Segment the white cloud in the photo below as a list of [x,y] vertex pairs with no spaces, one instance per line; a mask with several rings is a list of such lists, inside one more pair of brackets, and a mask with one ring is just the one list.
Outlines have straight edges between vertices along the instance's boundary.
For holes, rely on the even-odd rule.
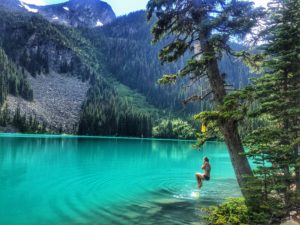
[[46,5],[46,2],[43,0],[20,0],[23,2],[27,4],[40,5]]

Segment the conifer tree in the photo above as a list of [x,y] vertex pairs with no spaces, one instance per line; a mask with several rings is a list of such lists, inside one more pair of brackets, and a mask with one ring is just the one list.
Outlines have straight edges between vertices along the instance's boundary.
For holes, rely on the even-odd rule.
[[257,118],[263,118],[266,125],[255,130],[248,138],[248,144],[250,147],[250,155],[257,159],[262,163],[256,172],[257,177],[263,181],[264,199],[267,203],[272,197],[272,191],[276,191],[278,196],[284,196],[283,204],[282,208],[286,210],[298,203],[300,196],[300,135],[300,29],[300,4],[299,0],[273,0],[269,5],[269,10],[267,24],[266,28],[262,35],[264,42],[262,47],[264,59],[262,65],[264,72],[264,76],[255,80],[253,93],[255,98],[260,103],[258,109],[254,111],[253,116]]
[[[229,40],[242,38],[249,33],[258,20],[263,14],[262,9],[257,9],[253,8],[253,3],[245,1],[233,0],[226,1],[222,0],[213,0],[209,1],[199,0],[150,0],[147,6],[148,16],[148,20],[155,16],[158,18],[153,28],[153,42],[156,43],[165,37],[171,38],[171,42],[162,49],[159,56],[163,63],[176,61],[187,53],[193,52],[195,46],[200,46],[199,51],[195,52],[182,69],[176,74],[166,75],[159,81],[162,83],[173,83],[177,80],[183,77],[189,76],[191,81],[195,82],[206,76],[207,76],[214,98],[216,105],[216,112],[214,116],[218,121],[219,128],[224,135],[238,182],[241,187],[245,186],[244,176],[253,176],[252,171],[246,156],[244,150],[238,131],[238,122],[236,118],[222,114],[221,109],[224,104],[224,99],[227,94],[223,78],[218,66],[218,60],[221,59],[223,54],[227,53],[234,56],[239,56],[243,55],[236,52],[229,46]],[[202,99],[202,96],[193,96],[192,100],[197,100]]]

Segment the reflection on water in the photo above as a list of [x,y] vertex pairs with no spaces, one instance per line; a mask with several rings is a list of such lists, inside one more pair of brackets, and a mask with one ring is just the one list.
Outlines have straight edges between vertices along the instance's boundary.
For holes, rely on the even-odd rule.
[[[103,138],[74,138],[66,137],[46,138],[42,136],[27,137],[10,135],[0,137],[0,224],[128,224],[180,224],[201,223],[201,212],[199,208],[220,203],[225,198],[231,196],[239,196],[240,192],[233,174],[233,170],[224,144],[213,142],[208,143],[199,151],[192,149],[192,142],[131,139]],[[194,173],[200,170],[202,158],[205,154],[209,157],[212,165],[211,181],[205,183],[200,193],[196,188]]]

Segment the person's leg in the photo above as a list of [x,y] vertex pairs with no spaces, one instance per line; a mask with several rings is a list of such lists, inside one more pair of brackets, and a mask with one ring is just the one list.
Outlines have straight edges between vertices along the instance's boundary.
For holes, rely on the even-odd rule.
[[200,173],[196,173],[195,175],[197,180],[199,190],[202,186],[202,180],[204,179],[204,175]]

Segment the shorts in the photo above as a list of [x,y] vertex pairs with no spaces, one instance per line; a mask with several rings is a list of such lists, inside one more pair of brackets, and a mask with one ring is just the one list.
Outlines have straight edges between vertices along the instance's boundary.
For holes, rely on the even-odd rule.
[[206,181],[209,181],[210,179],[210,177],[206,175],[203,176]]

